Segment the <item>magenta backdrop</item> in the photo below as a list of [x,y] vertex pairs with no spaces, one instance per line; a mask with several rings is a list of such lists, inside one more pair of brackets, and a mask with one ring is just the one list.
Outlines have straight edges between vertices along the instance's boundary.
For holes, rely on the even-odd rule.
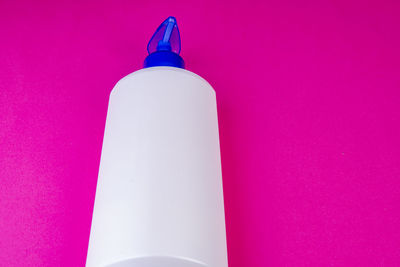
[[40,1],[26,2],[1,0],[0,5],[0,246],[0,266],[84,266],[87,248],[109,91],[120,78],[140,68],[145,55],[145,46],[155,28],[169,15],[176,16],[181,30],[183,54],[188,69],[206,78],[217,91],[219,114],[230,267],[305,266],[400,266],[400,5],[398,1],[242,1],[114,1],[100,2]]

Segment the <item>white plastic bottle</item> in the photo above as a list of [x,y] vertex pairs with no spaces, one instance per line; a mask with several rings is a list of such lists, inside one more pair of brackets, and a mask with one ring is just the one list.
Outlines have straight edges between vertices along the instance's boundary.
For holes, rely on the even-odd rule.
[[86,267],[227,267],[226,239],[216,103],[215,93],[212,87],[201,77],[183,68],[183,59],[179,56],[180,48],[180,40],[175,18],[169,17],[158,29],[149,43],[148,48],[150,54],[146,59],[144,69],[135,72],[120,80],[111,93],[105,131]]

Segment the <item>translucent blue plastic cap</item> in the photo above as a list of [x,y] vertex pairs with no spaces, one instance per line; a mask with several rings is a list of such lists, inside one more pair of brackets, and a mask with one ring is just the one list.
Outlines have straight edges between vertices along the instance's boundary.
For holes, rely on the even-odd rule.
[[184,63],[183,59],[179,55],[181,48],[181,44],[179,31],[176,20],[173,16],[168,18],[161,24],[153,35],[148,44],[147,49],[149,54],[146,58],[144,62],[144,68],[150,67],[161,66],[169,66],[181,68],[184,68]]

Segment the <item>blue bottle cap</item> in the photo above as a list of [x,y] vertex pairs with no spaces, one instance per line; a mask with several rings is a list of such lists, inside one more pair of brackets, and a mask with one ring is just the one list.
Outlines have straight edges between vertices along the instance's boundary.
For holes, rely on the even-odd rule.
[[161,24],[153,35],[148,44],[147,49],[149,54],[146,58],[144,62],[144,68],[159,66],[170,66],[180,68],[184,68],[184,62],[182,58],[179,54],[181,49],[181,44],[179,31],[175,17],[169,17]]

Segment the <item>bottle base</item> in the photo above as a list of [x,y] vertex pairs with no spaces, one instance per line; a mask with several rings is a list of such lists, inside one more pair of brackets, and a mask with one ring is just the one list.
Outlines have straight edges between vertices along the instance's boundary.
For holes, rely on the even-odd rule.
[[145,257],[140,257],[123,260],[112,264],[106,265],[106,267],[207,267],[209,266],[199,261],[183,258],[178,257],[162,256],[149,256]]

